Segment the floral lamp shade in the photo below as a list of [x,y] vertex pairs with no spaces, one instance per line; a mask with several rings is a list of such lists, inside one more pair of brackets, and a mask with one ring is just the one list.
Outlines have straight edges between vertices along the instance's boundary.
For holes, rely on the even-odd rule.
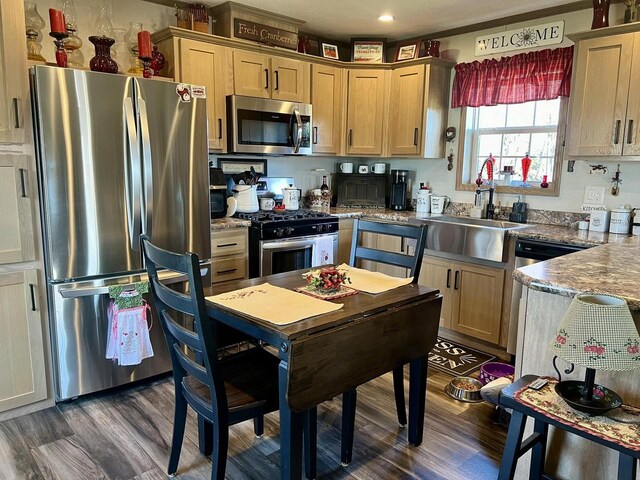
[[555,337],[549,346],[554,354],[568,362],[596,370],[619,371],[626,371],[640,368],[640,336],[625,300],[617,296],[593,294],[578,294],[574,299],[559,326]]

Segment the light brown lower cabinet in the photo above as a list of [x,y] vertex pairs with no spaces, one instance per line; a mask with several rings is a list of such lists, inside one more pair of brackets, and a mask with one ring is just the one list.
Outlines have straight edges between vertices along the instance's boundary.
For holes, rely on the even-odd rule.
[[46,399],[47,393],[45,370],[44,349],[42,333],[41,303],[39,294],[38,277],[36,270],[1,273],[0,276],[0,343],[0,412],[23,406]]
[[505,273],[503,269],[456,261],[425,255],[422,263],[419,284],[439,289],[443,297],[443,301],[440,326],[479,339],[496,344],[500,342],[500,332],[504,279]]
[[353,223],[353,219],[339,219],[338,242],[338,256],[336,264],[349,263],[351,249],[352,247]]
[[215,284],[227,281],[243,279],[247,278],[248,274],[248,233],[247,228],[234,228],[226,230],[215,230],[212,235],[212,283]]

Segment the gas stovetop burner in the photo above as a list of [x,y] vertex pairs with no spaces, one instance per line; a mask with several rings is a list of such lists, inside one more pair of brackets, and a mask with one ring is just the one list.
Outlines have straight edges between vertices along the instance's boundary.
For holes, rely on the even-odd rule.
[[332,216],[326,213],[308,210],[288,211],[279,212],[271,211],[265,211],[261,210],[255,213],[239,213],[235,215],[238,218],[248,220],[259,223],[274,222],[303,220],[324,219],[332,218]]

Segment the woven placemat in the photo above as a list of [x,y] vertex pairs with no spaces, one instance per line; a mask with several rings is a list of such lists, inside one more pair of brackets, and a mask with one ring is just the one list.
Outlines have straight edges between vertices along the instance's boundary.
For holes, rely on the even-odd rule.
[[525,387],[519,390],[514,396],[517,401],[564,424],[635,451],[640,451],[640,409],[629,405],[624,405],[602,416],[591,416],[587,414],[573,409],[556,393],[555,386],[558,382],[553,378],[545,377],[549,383],[539,390],[535,390]]

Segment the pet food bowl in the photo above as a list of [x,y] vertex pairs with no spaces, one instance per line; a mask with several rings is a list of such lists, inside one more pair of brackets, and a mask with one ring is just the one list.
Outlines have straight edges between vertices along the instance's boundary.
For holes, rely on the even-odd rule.
[[452,379],[450,383],[445,388],[445,393],[454,399],[465,402],[474,403],[482,401],[480,391],[483,385],[480,381],[472,377],[460,376]]
[[513,376],[515,372],[515,367],[509,364],[497,362],[489,362],[482,365],[480,369],[479,379],[483,386],[492,381],[502,377]]

